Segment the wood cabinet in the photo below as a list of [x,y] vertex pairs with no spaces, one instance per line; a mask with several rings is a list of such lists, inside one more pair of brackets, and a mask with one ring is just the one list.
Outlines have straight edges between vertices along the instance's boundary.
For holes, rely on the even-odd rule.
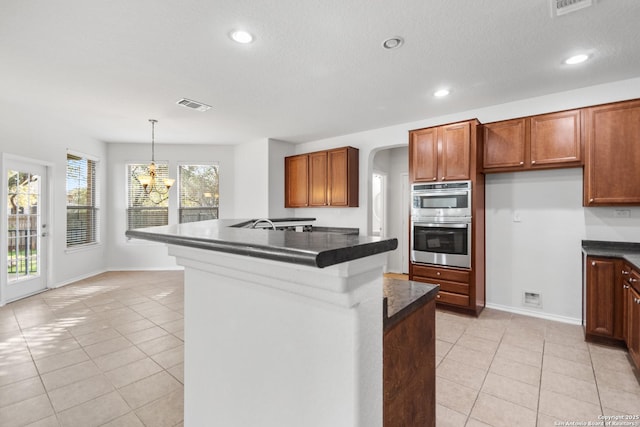
[[483,125],[483,159],[482,163],[484,172],[497,172],[572,167],[582,166],[581,110],[571,110],[491,123]]
[[[626,332],[625,339],[630,355],[637,368],[640,369],[640,272],[634,269],[629,266],[625,266],[623,273],[623,284],[626,296],[625,300],[626,304],[625,317]],[[629,274],[624,275],[625,271]]]
[[470,180],[475,166],[475,159],[474,155],[476,148],[475,142],[477,121],[473,120],[435,127],[411,131],[409,143],[409,165],[411,181],[416,182],[448,181],[455,180]]
[[636,205],[640,204],[640,158],[640,100],[635,100],[597,106],[585,109],[586,155],[584,185],[584,206],[625,205]]
[[432,300],[412,313],[399,323],[384,331],[383,340],[383,426],[388,427],[422,426],[427,427],[435,426],[436,412],[435,387],[435,302]]
[[440,290],[436,298],[437,304],[472,312],[479,313],[484,306],[484,283],[482,283],[482,289],[479,289],[474,279],[473,270],[449,267],[440,267],[428,265],[414,264],[410,264],[410,280],[436,284],[440,286]]
[[340,148],[292,156],[285,158],[285,207],[358,207],[359,177],[359,150],[350,146]]
[[309,161],[308,156],[294,156],[285,158],[285,207],[304,207],[308,206],[309,200],[308,194],[309,188]]
[[623,314],[625,297],[624,289],[621,284],[622,260],[613,258],[603,258],[588,256],[586,260],[586,288],[585,292],[586,306],[585,332],[588,338],[594,338],[601,337],[619,340],[624,340],[624,318]]

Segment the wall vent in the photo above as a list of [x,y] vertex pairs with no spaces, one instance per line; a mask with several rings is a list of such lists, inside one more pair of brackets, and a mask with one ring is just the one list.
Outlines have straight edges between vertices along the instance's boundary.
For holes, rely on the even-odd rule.
[[177,104],[188,108],[195,109],[195,110],[203,112],[208,110],[212,107],[203,103],[184,98],[177,102]]
[[523,304],[526,306],[541,308],[542,306],[541,298],[541,294],[540,293],[525,291],[523,297]]
[[567,14],[587,7],[592,6],[594,0],[550,0],[552,17],[555,17]]

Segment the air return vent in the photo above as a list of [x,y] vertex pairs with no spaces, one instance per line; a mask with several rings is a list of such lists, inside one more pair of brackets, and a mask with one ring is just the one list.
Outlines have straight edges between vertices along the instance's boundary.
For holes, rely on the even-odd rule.
[[177,104],[192,109],[203,112],[208,110],[212,107],[203,103],[184,98],[177,102]]
[[564,15],[587,7],[592,6],[594,0],[549,0],[551,4],[551,13],[553,17]]

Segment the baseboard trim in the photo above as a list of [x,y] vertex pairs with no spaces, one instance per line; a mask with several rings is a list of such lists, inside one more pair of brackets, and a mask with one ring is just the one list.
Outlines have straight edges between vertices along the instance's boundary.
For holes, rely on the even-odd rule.
[[541,312],[519,308],[513,307],[490,303],[486,303],[486,308],[494,309],[507,312],[533,317],[554,321],[575,325],[582,325],[582,319],[563,316]]
[[73,283],[82,280],[107,272],[107,270],[100,270],[84,274],[80,276],[77,276],[73,278],[48,286],[48,289],[56,289]]
[[110,272],[121,271],[165,271],[184,270],[184,266],[176,265],[177,266],[165,267],[154,267],[150,268],[130,267],[124,267],[120,268],[116,267],[109,267],[106,271]]

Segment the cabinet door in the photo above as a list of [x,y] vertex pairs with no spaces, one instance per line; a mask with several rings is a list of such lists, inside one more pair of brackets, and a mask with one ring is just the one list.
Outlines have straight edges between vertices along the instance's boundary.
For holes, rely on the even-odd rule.
[[627,307],[628,317],[627,316],[628,328],[628,335],[627,344],[630,355],[635,363],[636,367],[640,369],[640,294],[633,287],[628,289]]
[[442,126],[439,130],[440,156],[438,166],[438,171],[440,180],[468,180],[470,176],[470,122],[461,123]]
[[410,169],[410,174],[412,182],[429,181],[437,181],[437,165],[438,151],[437,128],[429,128],[411,132],[410,137],[409,165]]
[[328,159],[327,152],[318,152],[309,154],[309,206],[327,206],[327,161]]
[[304,207],[308,206],[308,155],[302,155],[298,156],[285,157],[285,207]]
[[333,206],[358,207],[358,181],[359,177],[358,160],[358,150],[351,147],[337,149],[328,151],[328,205]]
[[574,110],[542,115],[531,117],[531,163],[532,167],[560,164],[568,166],[572,164],[579,165],[581,161],[581,131],[580,110]]
[[640,160],[640,101],[633,101],[606,105],[585,109],[586,156],[585,160],[584,199],[584,206],[632,204],[640,205]]
[[624,297],[623,291],[618,273],[621,269],[621,261],[612,259],[604,258],[587,257],[587,266],[586,305],[586,333],[612,338],[622,339],[623,331],[622,304]]
[[484,132],[483,167],[485,170],[496,168],[523,168],[527,160],[525,157],[527,148],[526,133],[526,118],[491,123],[483,126]]

